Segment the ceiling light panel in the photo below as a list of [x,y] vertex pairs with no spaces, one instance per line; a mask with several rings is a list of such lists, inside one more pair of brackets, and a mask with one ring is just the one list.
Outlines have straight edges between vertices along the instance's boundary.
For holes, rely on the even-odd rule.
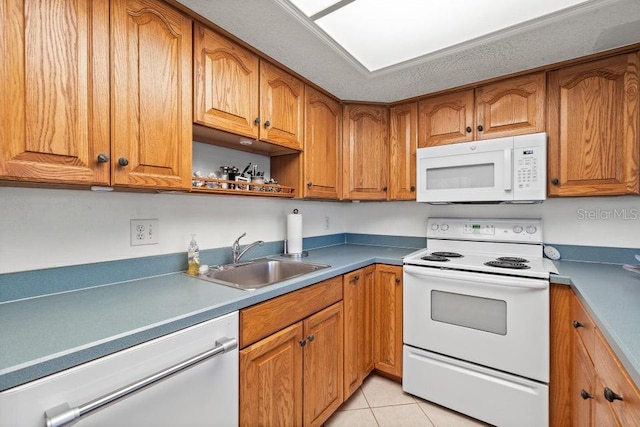
[[307,16],[310,17],[332,6],[341,0],[291,0],[290,2],[295,6],[302,12]]
[[[444,0],[394,0],[355,0],[316,20],[317,25],[371,72],[469,41],[584,2],[586,0]],[[309,17],[339,2],[332,0],[291,0],[295,5]]]

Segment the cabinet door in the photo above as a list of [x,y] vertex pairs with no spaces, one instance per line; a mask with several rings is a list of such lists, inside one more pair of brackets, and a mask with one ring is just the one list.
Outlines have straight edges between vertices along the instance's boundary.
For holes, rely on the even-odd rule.
[[341,185],[342,178],[341,169],[342,108],[339,103],[309,86],[305,86],[305,148],[303,153],[304,163],[304,197],[330,199],[339,199],[342,190]]
[[112,83],[112,134],[113,148],[112,175],[114,184],[133,187],[176,188],[191,188],[192,102],[192,66],[192,22],[188,17],[162,2],[154,0],[113,0],[111,13]]
[[545,100],[546,96],[545,73],[541,72],[534,74],[516,77],[477,88],[475,92],[476,112],[476,139],[486,139],[540,132],[545,131]]
[[403,305],[402,267],[378,264],[376,268],[376,273],[374,299],[374,339],[375,347],[374,356],[376,369],[398,378],[402,377],[402,355],[403,333],[402,313]]
[[419,127],[418,146],[422,147],[444,145],[454,143],[473,141],[474,95],[473,89],[461,92],[449,93],[428,98],[419,102]]
[[342,301],[311,316],[304,321],[304,338],[306,342],[304,349],[304,426],[321,426],[343,402],[343,312]]
[[587,427],[593,425],[592,420],[593,405],[595,394],[595,373],[589,357],[583,345],[578,336],[574,334],[574,353],[572,367],[571,397],[572,419],[573,425]]
[[302,143],[304,116],[304,85],[301,81],[287,73],[265,61],[260,61],[260,139],[295,149],[303,149]]
[[374,368],[374,309],[375,275],[375,264],[363,269],[363,276],[362,283],[359,288],[360,296],[359,323],[361,326],[359,336],[361,347],[360,353],[361,355],[361,370],[363,380]]
[[348,399],[351,394],[357,390],[366,376],[374,368],[373,357],[373,288],[375,277],[375,266],[371,266],[364,269],[357,270],[343,276],[344,328],[344,400]]
[[344,170],[343,181],[344,198],[367,200],[387,200],[388,180],[388,111],[387,107],[360,105],[345,105],[343,109],[343,166]]
[[390,108],[390,115],[390,200],[416,200],[416,161],[417,131],[417,103],[411,103]]
[[638,94],[640,61],[638,53],[614,57],[562,69],[549,73],[549,158],[548,162],[549,194],[553,196],[585,196],[631,194],[639,192],[639,150],[638,117],[639,105]]
[[258,106],[259,58],[252,53],[202,25],[196,24],[194,30],[194,121],[200,124],[258,139],[259,124],[255,122],[259,116]]
[[302,381],[302,349],[303,329],[302,322],[298,322],[240,351],[240,426],[270,425],[289,426],[302,426],[302,406],[303,402]]
[[49,1],[23,0],[4,0],[0,12],[0,44],[3,54],[0,77],[0,178],[33,181],[110,185],[109,160],[110,153],[109,124],[109,6],[108,0]]

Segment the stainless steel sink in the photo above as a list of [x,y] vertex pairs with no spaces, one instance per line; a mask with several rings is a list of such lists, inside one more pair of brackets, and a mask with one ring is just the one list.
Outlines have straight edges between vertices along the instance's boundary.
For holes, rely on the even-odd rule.
[[296,261],[273,259],[259,259],[257,260],[236,264],[231,264],[219,267],[206,274],[198,276],[201,279],[228,286],[244,290],[254,290],[289,279],[322,269],[330,267],[329,265],[307,263]]

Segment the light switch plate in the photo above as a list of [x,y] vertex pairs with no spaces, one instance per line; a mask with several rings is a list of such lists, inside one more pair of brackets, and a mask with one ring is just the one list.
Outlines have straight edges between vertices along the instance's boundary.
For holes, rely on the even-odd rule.
[[130,222],[130,238],[131,246],[159,244],[159,219],[132,219]]

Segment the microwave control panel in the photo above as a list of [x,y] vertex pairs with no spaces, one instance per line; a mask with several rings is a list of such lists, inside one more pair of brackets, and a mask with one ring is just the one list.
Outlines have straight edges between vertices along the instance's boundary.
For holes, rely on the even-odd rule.
[[536,148],[517,148],[514,150],[515,164],[515,184],[518,189],[524,189],[535,188],[539,186],[540,178],[541,177],[540,170],[541,167],[544,163],[544,159],[540,159],[539,150]]

